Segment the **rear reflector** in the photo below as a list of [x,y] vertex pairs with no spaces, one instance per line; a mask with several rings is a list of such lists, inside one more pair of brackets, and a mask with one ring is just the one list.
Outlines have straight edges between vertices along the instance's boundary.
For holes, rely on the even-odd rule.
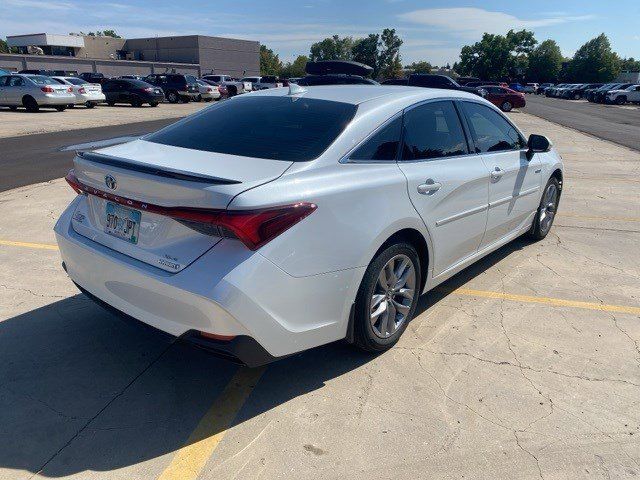
[[232,340],[237,336],[233,335],[222,335],[199,331],[199,335],[204,338],[216,340],[221,341],[230,341]]
[[83,184],[76,177],[72,169],[66,177],[66,181],[79,194],[93,195],[126,206],[140,210],[170,217],[201,233],[231,237],[235,237],[244,243],[250,250],[256,250],[294,225],[309,215],[318,207],[314,203],[302,202],[294,204],[250,210],[232,210],[210,209],[187,207],[167,207],[146,203],[105,192]]

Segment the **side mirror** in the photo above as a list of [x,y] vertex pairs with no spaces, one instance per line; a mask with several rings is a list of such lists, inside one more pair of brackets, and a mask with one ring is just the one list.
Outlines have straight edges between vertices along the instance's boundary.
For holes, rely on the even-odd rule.
[[528,149],[526,154],[528,160],[531,160],[535,153],[539,153],[548,152],[551,148],[551,142],[544,136],[535,134],[531,134],[529,138],[527,143]]

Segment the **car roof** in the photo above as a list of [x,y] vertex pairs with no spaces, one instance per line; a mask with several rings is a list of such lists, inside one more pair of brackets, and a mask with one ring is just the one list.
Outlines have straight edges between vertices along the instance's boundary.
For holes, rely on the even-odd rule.
[[[325,86],[315,86],[303,87],[306,91],[300,95],[306,98],[334,101],[356,105],[376,100],[395,101],[417,101],[435,98],[447,98],[456,97],[470,99],[481,99],[478,95],[467,92],[455,90],[418,87],[412,87],[396,85],[329,85]],[[290,93],[288,88],[284,87],[253,92],[251,96],[286,96]]]

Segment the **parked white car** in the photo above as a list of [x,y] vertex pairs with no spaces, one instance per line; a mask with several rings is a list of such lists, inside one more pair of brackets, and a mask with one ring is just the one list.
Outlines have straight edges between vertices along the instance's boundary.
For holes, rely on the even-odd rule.
[[620,105],[624,104],[628,102],[636,103],[640,102],[640,85],[631,85],[624,89],[616,90],[612,90],[608,92],[606,99],[607,103],[612,103]]
[[92,108],[102,102],[106,102],[106,98],[103,92],[100,84],[92,84],[78,77],[62,77],[54,76],[53,79],[57,82],[72,88],[72,91],[75,96],[75,102],[70,105],[84,105],[88,108]]
[[522,92],[525,93],[536,93],[539,87],[538,83],[527,83],[523,88]]
[[211,85],[201,80],[196,80],[199,88],[199,94],[196,98],[197,101],[201,101],[210,102],[213,100],[217,100],[221,98],[220,90],[218,86]]
[[78,194],[59,219],[54,230],[68,276],[91,297],[145,323],[254,366],[296,352],[344,338],[367,351],[383,351],[395,344],[414,314],[419,297],[475,261],[523,234],[540,240],[549,233],[562,191],[563,162],[545,137],[531,134],[528,141],[513,123],[488,101],[467,92],[396,86],[348,85],[303,88],[293,84],[289,89],[271,89],[221,102],[137,141],[77,155],[67,181]]
[[248,82],[252,84],[252,88],[254,91],[263,90],[265,89],[282,87],[283,83],[279,81],[278,77],[272,76],[257,76],[255,77],[245,77],[240,80],[243,82]]
[[27,111],[34,112],[38,111],[41,107],[54,108],[59,111],[64,111],[68,105],[75,103],[75,97],[70,86],[62,85],[47,76],[26,74],[12,74],[0,77],[0,106],[7,106],[13,110],[17,109],[19,106],[23,106]]

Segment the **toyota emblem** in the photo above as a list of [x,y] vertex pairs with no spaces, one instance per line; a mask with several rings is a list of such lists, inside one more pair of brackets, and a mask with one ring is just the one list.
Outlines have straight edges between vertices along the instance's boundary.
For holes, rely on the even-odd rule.
[[105,178],[105,183],[108,188],[112,190],[114,190],[117,188],[117,184],[116,180],[113,176],[109,175],[106,175]]

